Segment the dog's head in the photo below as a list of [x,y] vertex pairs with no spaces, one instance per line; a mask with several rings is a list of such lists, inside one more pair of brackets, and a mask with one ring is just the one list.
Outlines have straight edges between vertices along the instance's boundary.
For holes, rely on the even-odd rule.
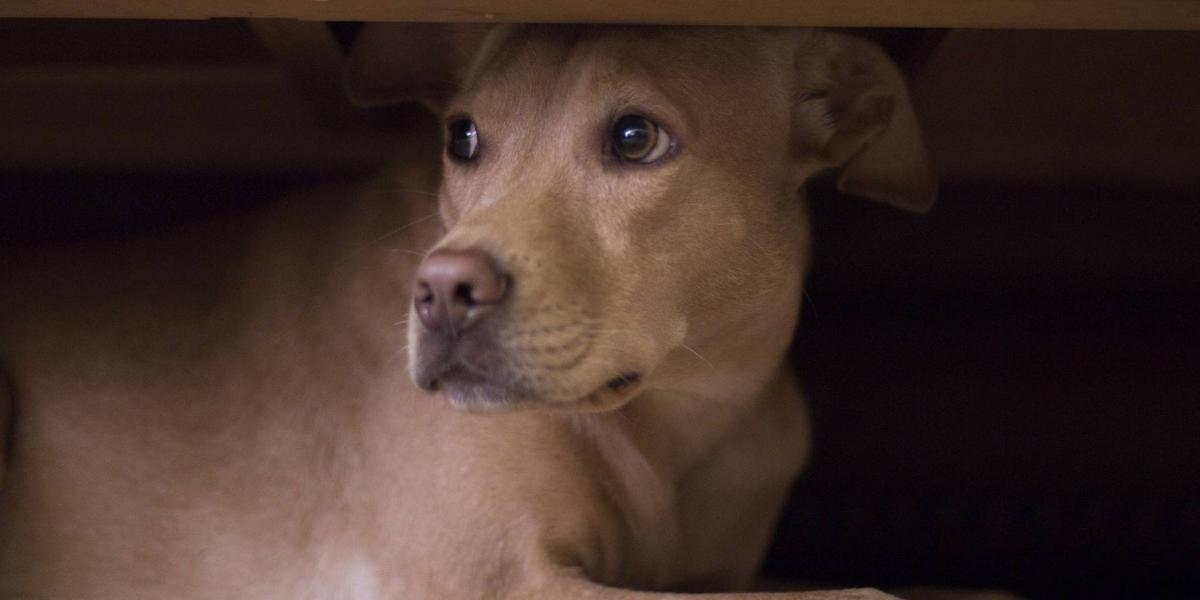
[[927,208],[936,192],[899,70],[876,47],[854,38],[810,30],[372,25],[363,30],[350,54],[346,82],[353,98],[367,105],[422,99],[442,115],[447,133],[440,210],[446,233],[417,271],[410,327],[410,369],[420,387],[444,389],[453,405],[477,411],[536,406],[598,411],[619,406],[643,388],[668,389],[707,394],[745,394],[778,368],[796,319],[809,240],[799,191],[809,176],[839,166],[842,190],[910,208]]

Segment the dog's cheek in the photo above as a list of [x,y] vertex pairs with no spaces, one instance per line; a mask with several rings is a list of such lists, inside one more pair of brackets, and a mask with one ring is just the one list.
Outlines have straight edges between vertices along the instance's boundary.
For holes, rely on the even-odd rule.
[[453,200],[449,198],[444,192],[439,200],[438,208],[439,216],[443,227],[446,231],[450,231],[459,220],[460,212]]
[[475,205],[485,205],[489,203],[485,197],[488,190],[480,183],[487,179],[478,172],[478,166],[471,167],[469,171],[464,172],[464,167],[450,163],[448,159],[442,162],[444,177],[439,192],[438,211],[445,231],[451,232],[471,209]]

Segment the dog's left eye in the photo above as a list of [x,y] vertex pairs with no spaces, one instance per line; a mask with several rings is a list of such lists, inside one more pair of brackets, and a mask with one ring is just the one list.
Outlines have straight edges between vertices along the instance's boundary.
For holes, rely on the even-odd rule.
[[626,115],[616,121],[611,133],[611,141],[613,152],[618,158],[624,161],[646,164],[657,161],[670,151],[673,141],[668,133],[648,118],[638,115]]
[[447,150],[453,157],[465,161],[474,161],[478,155],[479,136],[474,122],[469,119],[458,119],[449,124],[449,141]]

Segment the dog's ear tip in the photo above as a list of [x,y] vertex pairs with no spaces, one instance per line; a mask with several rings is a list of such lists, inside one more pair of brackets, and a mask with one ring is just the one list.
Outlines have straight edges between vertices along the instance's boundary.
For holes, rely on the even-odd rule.
[[[832,86],[850,99],[839,116],[830,123],[832,136],[827,144],[825,153],[834,165],[842,168],[836,184],[842,192],[890,204],[902,209],[920,213],[931,210],[937,195],[937,182],[928,159],[920,126],[902,73],[877,44],[838,33],[825,49]],[[855,75],[859,73],[876,74],[868,81]]]
[[842,193],[888,204],[912,213],[925,214],[930,212],[936,203],[939,192],[939,184],[932,172],[919,173],[903,179],[880,179],[873,177],[864,177],[853,169],[843,169],[837,180],[837,189]]
[[901,202],[894,202],[893,204],[910,212],[923,215],[928,213],[933,209],[937,202],[937,196],[936,191],[928,196],[916,197],[910,197]]
[[904,194],[892,200],[892,204],[909,211],[920,214],[926,214],[932,210],[936,203],[939,193],[939,185],[935,176],[929,174],[922,181],[918,181],[916,186],[910,189]]

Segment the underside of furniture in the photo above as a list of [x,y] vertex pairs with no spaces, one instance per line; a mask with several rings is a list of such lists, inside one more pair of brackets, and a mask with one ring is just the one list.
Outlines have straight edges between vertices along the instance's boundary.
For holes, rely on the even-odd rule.
[[1200,4],[1187,0],[758,0],[739,2],[720,0],[675,0],[656,2],[641,0],[613,0],[602,2],[586,0],[455,0],[446,2],[369,0],[182,0],[171,2],[147,2],[135,0],[106,0],[86,3],[72,0],[7,0],[0,8],[0,17],[27,17],[192,19],[218,17],[263,18],[288,18],[323,21],[357,21],[380,20],[427,22],[467,21],[569,23],[641,23],[707,25],[808,25],[812,26],[1121,29],[1200,29]]

